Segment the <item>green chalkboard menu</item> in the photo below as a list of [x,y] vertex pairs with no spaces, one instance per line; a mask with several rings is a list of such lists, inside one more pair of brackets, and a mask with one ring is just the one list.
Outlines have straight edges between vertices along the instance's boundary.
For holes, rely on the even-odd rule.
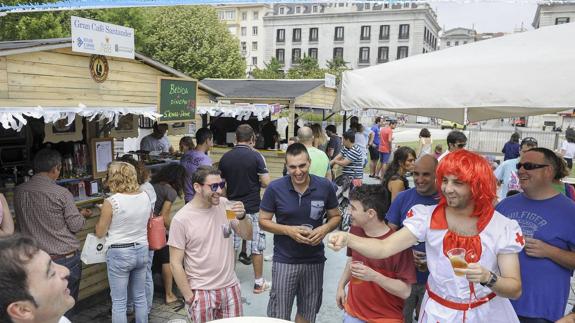
[[198,81],[196,80],[187,80],[175,78],[162,78],[159,79],[159,102],[158,104],[162,122],[173,121],[187,121],[195,119],[197,89]]

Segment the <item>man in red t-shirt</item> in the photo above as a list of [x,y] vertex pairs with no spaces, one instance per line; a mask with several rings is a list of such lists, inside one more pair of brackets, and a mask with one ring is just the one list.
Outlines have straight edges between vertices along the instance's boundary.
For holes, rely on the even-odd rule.
[[392,152],[392,143],[393,131],[396,127],[397,123],[395,120],[388,120],[386,126],[380,129],[380,133],[379,134],[380,138],[378,150],[380,154],[380,164],[378,165],[380,168],[376,170],[376,174],[382,177],[386,170],[387,164],[389,160],[390,156]]
[[[411,293],[411,284],[416,283],[416,277],[412,252],[408,249],[385,259],[368,259],[352,249],[347,248],[348,261],[339,282],[336,297],[337,306],[345,310],[344,323],[358,322],[391,323],[403,323],[403,314],[404,301]],[[394,232],[384,221],[385,215],[389,206],[388,200],[384,195],[388,193],[379,185],[364,185],[351,192],[350,196],[352,223],[351,233],[363,237],[369,237],[384,240]],[[345,287],[351,279],[346,296]]]

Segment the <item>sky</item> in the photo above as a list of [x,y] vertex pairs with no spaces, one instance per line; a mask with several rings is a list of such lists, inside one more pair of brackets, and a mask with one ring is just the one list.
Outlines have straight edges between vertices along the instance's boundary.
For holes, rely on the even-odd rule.
[[528,0],[517,1],[468,1],[466,4],[461,1],[456,1],[430,2],[431,6],[437,14],[438,22],[443,31],[458,27],[473,28],[479,33],[488,32],[513,32],[514,28],[520,28],[523,22],[524,29],[533,30],[532,24],[537,7],[536,1]]

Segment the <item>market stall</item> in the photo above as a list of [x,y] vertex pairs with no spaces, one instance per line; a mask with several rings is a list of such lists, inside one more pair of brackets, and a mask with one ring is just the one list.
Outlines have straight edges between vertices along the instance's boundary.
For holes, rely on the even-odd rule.
[[[116,146],[124,138],[137,137],[140,127],[151,127],[154,121],[171,121],[169,117],[158,113],[160,78],[190,80],[185,74],[136,53],[135,59],[129,59],[79,53],[71,51],[71,39],[49,39],[24,41],[0,42],[0,191],[4,192],[10,205],[14,187],[28,179],[32,174],[31,162],[36,152],[46,146],[59,151],[63,157],[62,174],[57,184],[67,187],[73,194],[78,207],[92,207],[104,199],[101,179],[105,176],[107,164],[120,154]],[[108,288],[105,264],[84,266],[80,288],[80,300]],[[221,93],[199,83],[197,87],[196,103],[208,103]],[[94,226],[98,219],[98,209],[94,208],[95,216],[87,220],[86,225],[77,237],[83,242],[87,233],[94,232]],[[171,122],[170,129],[187,128],[186,124],[194,121],[195,116],[191,113],[190,117]]]

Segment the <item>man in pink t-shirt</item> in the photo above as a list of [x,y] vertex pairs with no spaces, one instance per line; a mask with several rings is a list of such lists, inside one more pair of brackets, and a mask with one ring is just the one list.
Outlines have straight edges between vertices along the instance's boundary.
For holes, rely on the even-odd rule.
[[[195,193],[193,199],[177,212],[171,223],[168,244],[170,248],[170,263],[175,281],[185,300],[188,316],[194,322],[205,322],[225,318],[241,316],[242,312],[240,287],[238,279],[234,271],[234,254],[233,241],[230,237],[232,229],[245,240],[251,240],[252,234],[252,224],[247,216],[242,202],[230,202],[221,196],[225,183],[221,178],[219,170],[211,166],[200,166],[192,176],[192,183]],[[226,203],[235,214],[236,219],[229,220],[226,216]]]

